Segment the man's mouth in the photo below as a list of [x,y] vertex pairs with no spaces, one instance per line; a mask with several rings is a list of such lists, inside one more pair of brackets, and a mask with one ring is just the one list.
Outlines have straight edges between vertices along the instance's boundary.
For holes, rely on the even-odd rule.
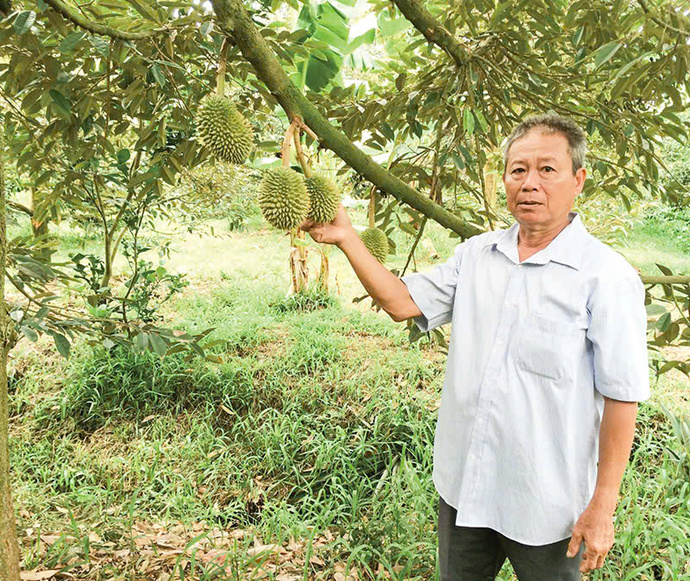
[[517,205],[526,205],[530,206],[537,205],[541,205],[541,203],[534,201],[524,201],[526,202],[521,202]]

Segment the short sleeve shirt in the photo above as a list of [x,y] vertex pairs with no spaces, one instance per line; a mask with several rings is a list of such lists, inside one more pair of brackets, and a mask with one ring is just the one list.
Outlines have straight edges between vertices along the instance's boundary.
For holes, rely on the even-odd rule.
[[588,234],[578,214],[570,213],[571,221],[547,247],[520,263],[517,249],[518,223],[507,230],[480,234],[458,245],[451,259],[428,272],[402,277],[422,315],[414,320],[423,332],[452,322],[447,366],[435,436],[433,480],[441,497],[457,510],[457,526],[489,527],[522,544],[541,545],[565,539],[592,497],[596,481],[600,425],[605,397],[625,401],[640,401],[649,398],[649,376],[646,343],[646,315],[643,285],[636,271],[618,253]]

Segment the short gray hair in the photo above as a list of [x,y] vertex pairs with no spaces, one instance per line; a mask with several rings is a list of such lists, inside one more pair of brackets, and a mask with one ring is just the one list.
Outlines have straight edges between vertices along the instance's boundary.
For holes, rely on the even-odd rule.
[[503,150],[504,171],[507,164],[509,150],[515,141],[523,137],[533,129],[537,129],[546,134],[561,133],[568,141],[568,152],[571,157],[573,175],[579,168],[584,167],[587,150],[586,133],[572,120],[554,113],[548,113],[541,115],[533,115],[525,118],[515,127],[508,138]]

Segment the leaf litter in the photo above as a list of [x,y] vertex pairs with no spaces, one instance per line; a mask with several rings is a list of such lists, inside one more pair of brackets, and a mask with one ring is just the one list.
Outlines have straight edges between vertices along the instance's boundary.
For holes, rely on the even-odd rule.
[[[138,521],[115,542],[107,540],[93,530],[75,536],[75,532],[44,534],[39,529],[27,528],[21,541],[23,552],[32,563],[49,562],[50,566],[36,566],[21,573],[21,581],[94,580],[158,581],[223,579],[262,581],[359,581],[372,578],[367,574],[362,575],[355,569],[347,569],[345,563],[330,559],[331,548],[339,539],[329,531],[310,540],[290,538],[282,544],[266,543],[251,530],[210,528],[204,521],[188,526],[177,524],[167,525]],[[391,577],[379,567],[376,579],[385,579]],[[56,564],[53,550],[56,546],[61,550]]]

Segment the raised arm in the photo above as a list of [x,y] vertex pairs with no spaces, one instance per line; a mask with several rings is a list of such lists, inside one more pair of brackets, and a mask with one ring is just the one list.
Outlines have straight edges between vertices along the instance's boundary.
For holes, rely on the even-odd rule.
[[411,297],[405,284],[372,256],[354,229],[344,208],[340,206],[338,213],[331,223],[318,223],[307,221],[302,224],[301,229],[307,231],[315,241],[321,243],[334,244],[344,252],[359,279],[371,297],[396,321],[401,321],[421,315],[421,312]]

